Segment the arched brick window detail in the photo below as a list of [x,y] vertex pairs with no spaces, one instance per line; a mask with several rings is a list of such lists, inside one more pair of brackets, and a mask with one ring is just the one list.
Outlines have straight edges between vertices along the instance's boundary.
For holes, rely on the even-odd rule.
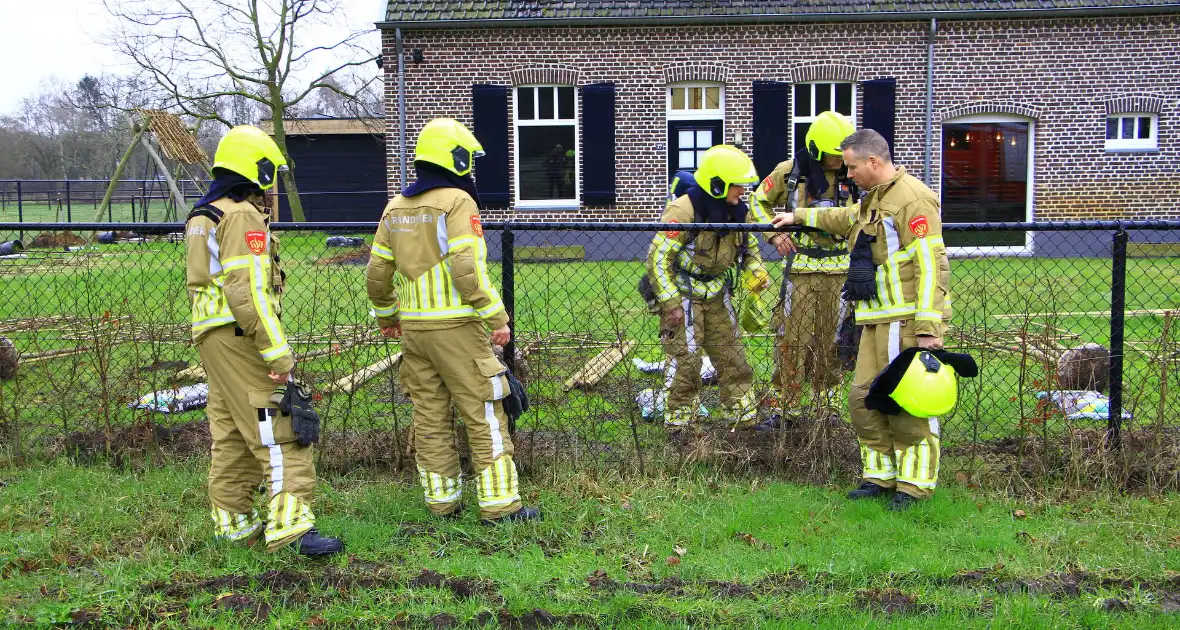
[[1011,102],[979,101],[954,106],[942,109],[939,113],[941,122],[964,116],[978,114],[1012,114],[1026,117],[1035,120],[1039,119],[1041,115],[1040,110],[1032,105]]
[[702,64],[668,66],[664,67],[665,83],[668,84],[681,82],[696,81],[726,83],[729,69],[725,66]]
[[1105,111],[1107,115],[1134,113],[1145,113],[1158,114],[1162,113],[1164,102],[1162,97],[1146,95],[1123,95],[1109,98],[1105,102]]
[[578,70],[573,68],[557,66],[528,66],[514,69],[510,71],[510,78],[512,86],[531,85],[565,85],[578,86]]
[[811,64],[796,67],[791,69],[790,81],[794,83],[819,82],[841,82],[856,83],[859,78],[859,69],[854,66],[843,64]]

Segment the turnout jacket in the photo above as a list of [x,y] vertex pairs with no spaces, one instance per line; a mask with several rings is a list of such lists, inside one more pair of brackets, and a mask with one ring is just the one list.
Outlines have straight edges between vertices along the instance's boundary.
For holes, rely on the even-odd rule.
[[[764,268],[756,236],[754,232],[730,232],[724,235],[711,231],[700,231],[690,244],[690,230],[657,232],[649,249],[647,268],[662,311],[666,313],[679,306],[684,296],[700,300],[710,299],[722,293],[728,280],[727,271],[736,264],[744,246],[743,270],[753,271]],[[669,203],[661,219],[663,223],[693,223],[696,216],[691,198],[686,194]],[[747,213],[747,220],[758,223],[754,213]]]
[[888,181],[870,190],[858,205],[845,208],[798,208],[794,214],[795,222],[846,237],[850,246],[855,243],[862,232],[876,237],[871,246],[873,262],[876,268],[877,299],[856,302],[855,315],[857,324],[873,324],[915,319],[915,335],[942,335],[941,323],[951,318],[951,301],[949,283],[949,263],[941,231],[940,207],[937,195],[899,166],[896,175]]
[[379,326],[388,327],[400,322],[403,328],[424,330],[448,328],[470,321],[483,321],[494,330],[508,324],[508,316],[498,291],[492,284],[487,265],[487,250],[477,206],[469,194],[457,188],[438,187],[407,198],[399,193],[386,207],[375,236],[366,273],[367,292]]
[[[847,273],[849,262],[847,245],[841,237],[810,232],[801,232],[791,235],[798,249],[791,264],[791,273],[823,273],[838,274]],[[759,223],[769,223],[774,213],[773,208],[785,204],[792,191],[788,190],[787,179],[794,167],[794,160],[788,160],[778,164],[771,174],[766,177],[751,196],[750,208]],[[851,206],[857,201],[851,193],[851,183],[845,179],[837,180],[837,172],[822,169],[828,185],[819,198],[837,201],[841,187],[846,187],[845,205]],[[807,187],[801,181],[794,192],[800,196],[795,210],[801,211],[813,202]],[[765,233],[768,241],[776,232]]]
[[290,372],[294,366],[294,358],[280,322],[281,312],[280,297],[284,280],[278,253],[278,240],[269,233],[269,219],[263,210],[248,201],[235,202],[228,195],[193,210],[186,221],[187,285],[191,306],[192,340],[199,344],[213,329],[233,324],[252,341],[271,370],[278,374]]

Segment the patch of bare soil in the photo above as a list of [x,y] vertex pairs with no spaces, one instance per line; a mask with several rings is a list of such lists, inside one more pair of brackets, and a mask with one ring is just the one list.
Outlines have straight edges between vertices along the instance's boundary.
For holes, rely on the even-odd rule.
[[51,446],[51,452],[58,455],[66,455],[82,462],[91,463],[109,453],[119,466],[129,458],[146,454],[152,450],[153,445],[166,454],[181,457],[208,454],[211,441],[207,421],[201,420],[184,423],[171,427],[141,421],[131,426],[118,428],[108,437],[107,433],[100,429],[89,431],[76,431],[57,438]]
[[370,258],[370,247],[366,245],[363,247],[348,249],[340,252],[328,257],[320,259],[316,264],[325,265],[367,265]]
[[76,246],[85,244],[85,239],[69,231],[63,232],[43,232],[39,234],[30,241],[27,246],[29,248],[60,248],[70,246]]
[[917,604],[916,596],[906,594],[896,589],[867,589],[856,592],[856,605],[866,611],[889,614],[908,613],[916,612]]

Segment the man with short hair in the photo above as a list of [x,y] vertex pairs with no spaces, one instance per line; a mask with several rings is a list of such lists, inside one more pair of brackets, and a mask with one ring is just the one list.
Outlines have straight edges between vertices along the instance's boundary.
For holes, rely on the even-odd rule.
[[930,497],[936,485],[939,462],[939,418],[920,418],[904,412],[889,416],[867,408],[864,401],[874,378],[904,349],[916,346],[926,349],[941,348],[945,325],[950,317],[949,264],[941,233],[940,204],[935,192],[892,162],[888,145],[878,132],[865,128],[848,136],[840,145],[848,174],[866,194],[859,205],[848,208],[815,208],[776,214],[772,222],[777,227],[800,224],[845,236],[852,245],[848,279],[844,287],[845,298],[855,301],[856,323],[864,325],[849,402],[850,414],[861,448],[863,471],[862,485],[848,494],[851,499],[875,497],[896,489],[888,509],[903,511],[919,499]]

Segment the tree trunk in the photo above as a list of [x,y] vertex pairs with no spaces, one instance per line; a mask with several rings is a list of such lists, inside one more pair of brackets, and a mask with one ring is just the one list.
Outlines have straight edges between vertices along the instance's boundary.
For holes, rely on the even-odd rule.
[[287,149],[284,123],[282,116],[284,112],[278,108],[273,108],[273,137],[277,146],[288,161],[287,170],[283,171],[281,176],[291,211],[291,219],[295,222],[302,222],[306,221],[295,178],[295,164]]

